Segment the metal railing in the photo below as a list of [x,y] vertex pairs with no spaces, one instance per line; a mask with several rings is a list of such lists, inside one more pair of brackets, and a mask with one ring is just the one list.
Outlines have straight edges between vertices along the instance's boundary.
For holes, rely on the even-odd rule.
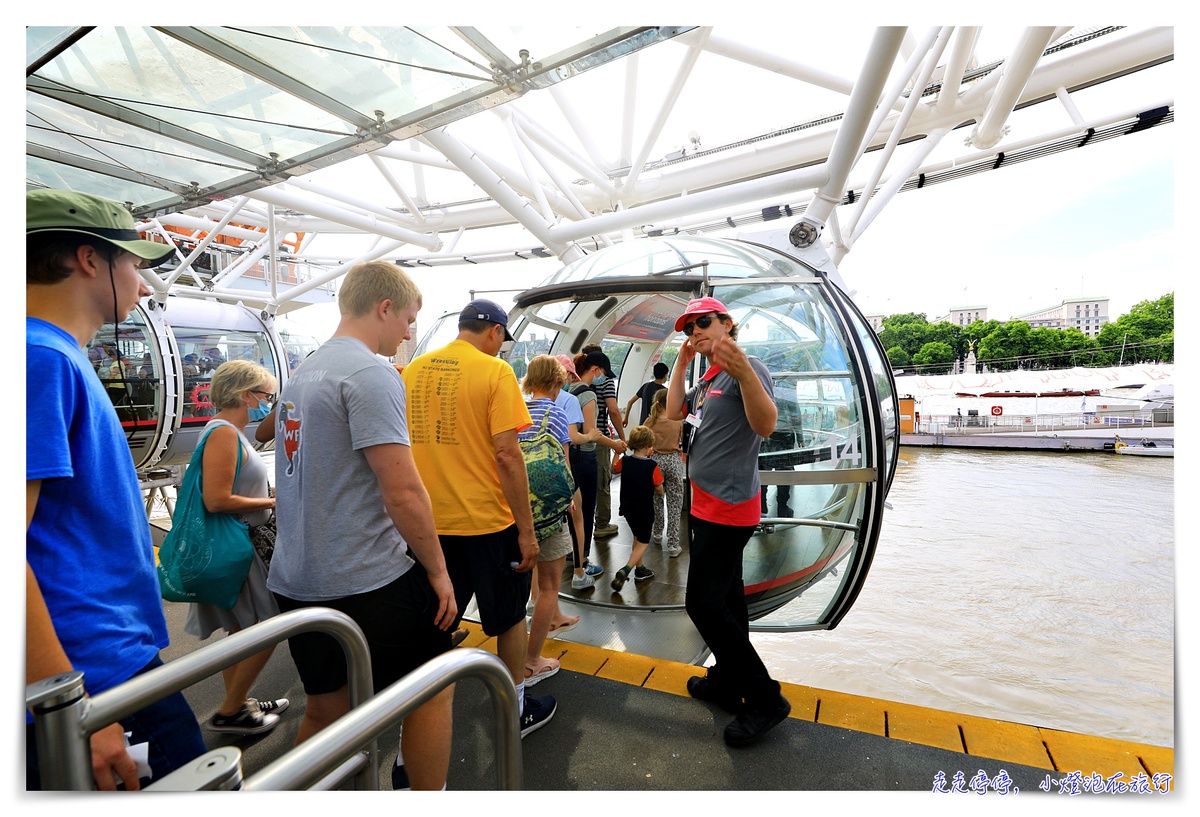
[[364,742],[372,742],[387,730],[397,725],[411,712],[434,697],[450,684],[469,677],[481,678],[490,695],[496,728],[497,768],[500,789],[520,790],[523,775],[516,689],[509,670],[497,656],[479,649],[461,648],[444,654],[424,664],[246,780],[242,790],[254,791],[326,788],[339,771],[344,775]]
[[1029,431],[1111,430],[1119,434],[1123,429],[1150,428],[1173,425],[1173,412],[1134,410],[1126,412],[1076,412],[1064,414],[1006,414],[1001,416],[983,415],[937,415],[923,416],[913,431],[918,434],[953,435],[1000,434]]
[[374,742],[381,732],[401,722],[407,714],[462,677],[480,676],[491,694],[496,717],[501,787],[516,789],[521,784],[520,741],[515,685],[500,659],[481,650],[457,650],[432,660],[374,697],[369,649],[360,627],[345,614],[328,608],[307,608],[278,615],[91,697],[85,693],[83,672],[64,673],[26,686],[26,707],[33,712],[42,783],[44,790],[91,790],[93,786],[89,738],[91,734],[298,633],[322,631],[339,641],[346,655],[351,712],[240,784],[240,753],[234,746],[213,750],[147,788],[159,790],[195,790],[199,788],[287,789],[294,788],[336,788],[349,779],[360,790],[378,789],[378,752]]

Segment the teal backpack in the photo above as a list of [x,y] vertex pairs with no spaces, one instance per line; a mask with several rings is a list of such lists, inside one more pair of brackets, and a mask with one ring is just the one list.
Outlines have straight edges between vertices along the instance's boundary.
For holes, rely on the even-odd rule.
[[563,446],[548,429],[549,410],[547,409],[534,436],[519,442],[524,458],[529,481],[530,499],[536,538],[540,541],[558,529],[575,493],[575,483],[568,466]]

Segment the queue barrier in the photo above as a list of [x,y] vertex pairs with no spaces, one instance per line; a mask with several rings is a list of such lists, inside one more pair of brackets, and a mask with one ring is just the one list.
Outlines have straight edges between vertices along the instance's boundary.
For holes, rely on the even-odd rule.
[[278,615],[91,697],[85,693],[83,672],[63,673],[26,686],[26,707],[32,711],[44,790],[93,790],[89,738],[93,733],[160,699],[182,690],[300,632],[323,632],[335,638],[344,650],[348,669],[350,712],[248,778],[242,779],[240,750],[220,746],[147,787],[146,791],[247,790],[333,790],[350,781],[356,790],[378,790],[379,769],[378,736],[461,677],[479,677],[491,696],[496,725],[499,786],[511,790],[520,789],[522,774],[516,690],[508,670],[496,656],[479,649],[456,649],[427,663],[374,696],[369,649],[360,627],[344,613],[327,608],[307,608]]

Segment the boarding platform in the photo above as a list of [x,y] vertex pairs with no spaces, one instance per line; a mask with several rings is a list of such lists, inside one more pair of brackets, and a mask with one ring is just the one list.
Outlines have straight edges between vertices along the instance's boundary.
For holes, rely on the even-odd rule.
[[[686,679],[704,668],[550,638],[542,654],[559,658],[563,670],[532,688],[533,695],[554,695],[559,707],[552,721],[521,741],[522,787],[530,790],[645,791],[774,790],[846,791],[930,791],[941,785],[952,794],[957,774],[963,793],[971,793],[970,782],[1011,786],[1011,793],[1054,793],[1094,773],[1106,779],[1119,772],[1130,782],[1143,773],[1147,782],[1174,773],[1174,749],[1085,736],[788,684],[782,690],[793,706],[791,716],[759,743],[742,749],[727,748],[720,735],[731,715],[686,695]],[[448,788],[455,791],[499,789],[496,740],[490,700],[482,683],[468,679],[458,683]],[[237,746],[247,778],[291,750],[303,715],[304,696],[284,642],[278,647],[250,694],[263,698],[288,697],[292,703],[273,732],[248,738],[204,731],[207,747]],[[166,606],[173,643],[163,655],[168,661],[197,649],[200,642],[182,632],[187,606],[168,602]],[[201,722],[210,718],[224,694],[218,675],[184,691]],[[393,728],[379,738],[379,789],[389,789],[397,737]],[[494,654],[496,642],[467,620],[468,637],[458,650],[475,649]]]

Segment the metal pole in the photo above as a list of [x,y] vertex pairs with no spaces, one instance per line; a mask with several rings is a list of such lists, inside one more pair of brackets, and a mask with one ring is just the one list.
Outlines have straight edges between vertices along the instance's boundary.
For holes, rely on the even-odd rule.
[[94,788],[89,738],[81,729],[88,705],[82,672],[72,671],[41,680],[26,687],[26,706],[33,711],[41,787],[47,791],[89,790]]
[[[90,735],[169,695],[182,690],[299,632],[324,632],[339,641],[346,655],[351,708],[359,706],[373,696],[370,654],[363,631],[348,615],[328,608],[314,607],[283,613],[223,639],[207,647],[160,666],[90,698],[84,693],[82,673],[68,673],[27,686],[27,708],[34,709],[36,729],[42,730],[41,719],[49,718],[45,747],[38,730],[39,757],[49,757],[45,771],[59,766],[57,784],[44,783],[45,787],[84,791],[93,788],[89,739]],[[378,775],[378,754],[372,743],[368,751],[370,761],[357,778],[359,789],[376,788]]]
[[480,678],[490,694],[496,727],[498,784],[502,790],[519,790],[522,783],[522,759],[516,690],[507,667],[493,654],[474,648],[461,648],[435,658],[410,673],[246,780],[243,791],[292,790],[310,788],[355,753],[366,739],[372,740],[401,722],[411,712],[437,695],[450,684],[467,677]]

